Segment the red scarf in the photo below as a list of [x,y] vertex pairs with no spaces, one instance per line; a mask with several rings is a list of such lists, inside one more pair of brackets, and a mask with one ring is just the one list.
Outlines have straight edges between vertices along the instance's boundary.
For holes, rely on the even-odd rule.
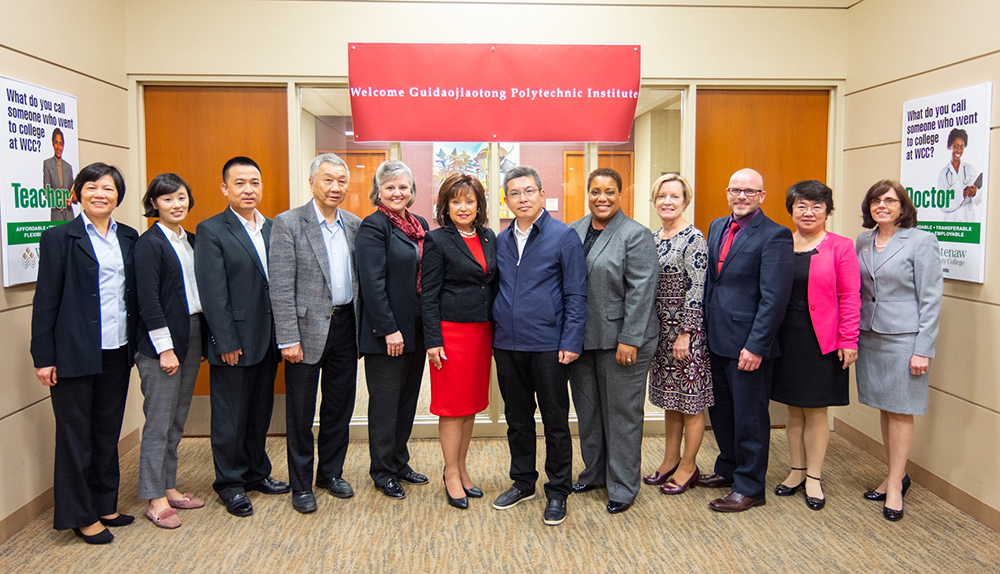
[[[402,216],[386,207],[380,202],[377,207],[377,210],[386,215],[394,226],[405,234],[407,238],[416,243],[421,257],[424,238],[426,232],[415,217],[405,208]],[[417,295],[421,293],[421,267],[419,261],[416,282]]]

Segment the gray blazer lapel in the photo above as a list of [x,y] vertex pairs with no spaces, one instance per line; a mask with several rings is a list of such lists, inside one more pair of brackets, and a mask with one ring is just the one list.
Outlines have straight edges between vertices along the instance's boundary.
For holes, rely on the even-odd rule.
[[[883,251],[881,260],[875,268],[876,271],[884,265],[897,254],[902,250],[905,245],[905,241],[909,238],[910,232],[910,228],[898,228],[896,232],[890,240]],[[877,229],[875,232],[877,238]]]
[[[617,230],[622,224],[626,217],[620,209],[603,230],[596,240],[587,258],[588,274],[590,273],[595,262],[603,251],[607,246]],[[593,221],[588,221],[589,225]]]
[[310,203],[306,205],[307,209],[301,210],[301,222],[302,228],[316,258],[327,284],[332,284],[330,276],[329,261],[323,234],[318,221],[315,216],[315,211]]
[[872,239],[878,231],[876,230],[866,233],[862,240],[861,263],[863,267],[863,271],[867,271],[870,276],[874,279],[874,272],[875,270],[873,262],[874,253],[872,247],[871,248]]

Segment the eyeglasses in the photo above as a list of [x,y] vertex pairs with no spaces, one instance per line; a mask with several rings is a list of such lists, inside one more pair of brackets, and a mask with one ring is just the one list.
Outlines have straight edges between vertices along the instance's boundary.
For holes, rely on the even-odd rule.
[[521,191],[513,190],[507,192],[507,196],[508,200],[513,201],[519,200],[522,195],[526,198],[530,198],[537,194],[540,190],[533,188],[529,187]]
[[795,205],[793,209],[798,214],[804,214],[807,212],[815,214],[825,213],[826,209],[826,205],[822,203],[815,204],[810,206],[804,204],[800,203]]
[[761,190],[749,188],[745,189],[737,188],[727,188],[726,190],[728,195],[732,197],[737,197],[743,194],[748,198],[753,198],[763,191]]
[[900,200],[893,198],[872,198],[869,203],[871,207],[876,207],[883,203],[890,208],[894,207],[900,204]]

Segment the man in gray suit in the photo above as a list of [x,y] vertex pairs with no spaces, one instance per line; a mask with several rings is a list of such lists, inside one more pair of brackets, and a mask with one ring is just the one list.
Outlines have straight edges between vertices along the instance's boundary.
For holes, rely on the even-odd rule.
[[[52,141],[54,152],[54,156],[43,161],[43,187],[48,187],[52,189],[65,190],[71,189],[74,178],[72,166],[62,158],[65,145],[64,136],[59,128],[55,128],[52,134]],[[62,207],[51,207],[50,221],[69,221],[76,218],[69,202]]]
[[359,299],[354,247],[361,219],[339,207],[347,192],[349,173],[346,163],[335,154],[318,155],[311,163],[309,181],[314,199],[305,205],[278,215],[271,234],[271,300],[279,349],[285,361],[287,449],[293,508],[302,513],[314,512],[317,507],[312,489],[313,469],[313,444],[312,425],[316,409],[317,389],[322,369],[322,398],[318,441],[319,461],[315,485],[329,490],[334,497],[348,498],[354,495],[351,485],[341,477],[349,439],[349,425],[354,407],[358,351],[356,335]]

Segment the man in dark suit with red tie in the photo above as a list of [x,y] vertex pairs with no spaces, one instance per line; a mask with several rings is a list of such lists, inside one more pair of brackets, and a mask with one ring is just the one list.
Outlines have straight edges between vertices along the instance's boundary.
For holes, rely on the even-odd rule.
[[720,450],[713,473],[699,477],[697,485],[711,488],[731,487],[731,492],[710,502],[711,509],[722,512],[739,512],[765,503],[764,479],[767,467],[770,432],[769,403],[774,359],[780,356],[776,335],[790,297],[793,273],[793,240],[790,230],[769,220],[758,206],[765,200],[762,175],[746,167],[733,174],[726,191],[732,214],[712,221],[708,235],[709,268],[705,299],[705,309],[715,403],[709,410],[714,433]]

